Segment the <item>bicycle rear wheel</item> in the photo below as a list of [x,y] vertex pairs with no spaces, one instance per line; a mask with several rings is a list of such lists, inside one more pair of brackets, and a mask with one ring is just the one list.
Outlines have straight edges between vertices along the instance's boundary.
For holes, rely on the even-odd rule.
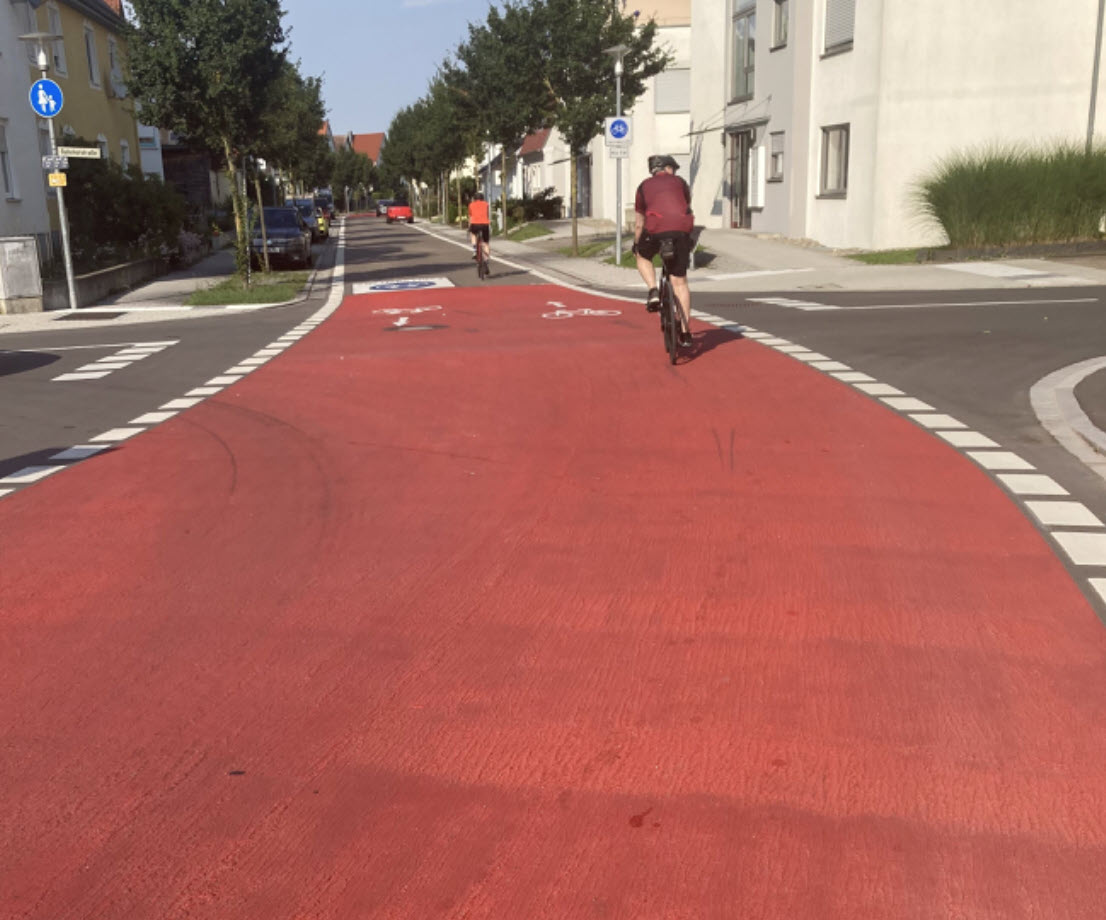
[[478,276],[481,281],[487,277],[488,273],[488,268],[487,261],[481,248],[478,252],[477,260]]
[[680,329],[679,307],[677,306],[675,296],[670,284],[666,283],[662,291],[662,313],[666,318],[666,326],[665,343],[671,364],[676,365],[679,351]]

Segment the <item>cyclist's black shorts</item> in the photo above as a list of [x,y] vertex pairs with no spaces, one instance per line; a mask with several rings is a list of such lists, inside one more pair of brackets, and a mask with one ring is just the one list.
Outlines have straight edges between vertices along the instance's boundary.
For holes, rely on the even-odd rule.
[[637,252],[647,259],[651,259],[660,252],[662,238],[672,238],[674,245],[674,256],[664,261],[669,275],[676,277],[685,277],[690,263],[691,245],[691,239],[689,233],[679,232],[666,232],[653,237],[643,233],[637,245]]
[[488,224],[470,224],[469,229],[471,234],[475,234],[485,243],[489,242],[490,238],[490,228]]

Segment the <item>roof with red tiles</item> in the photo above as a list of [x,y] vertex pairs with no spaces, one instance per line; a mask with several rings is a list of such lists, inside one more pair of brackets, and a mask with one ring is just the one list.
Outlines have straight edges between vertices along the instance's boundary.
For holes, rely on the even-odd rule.
[[379,162],[381,149],[385,138],[384,132],[357,134],[352,134],[352,148],[355,152],[366,154],[373,163]]
[[543,149],[548,139],[551,130],[546,128],[532,132],[525,137],[518,152],[519,157],[539,152]]

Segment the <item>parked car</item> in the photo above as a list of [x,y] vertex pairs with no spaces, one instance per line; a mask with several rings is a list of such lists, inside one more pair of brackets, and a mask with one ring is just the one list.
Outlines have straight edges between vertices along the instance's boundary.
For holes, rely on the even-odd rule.
[[404,221],[408,223],[413,223],[414,219],[412,210],[408,202],[392,202],[387,208],[386,215],[387,222]]
[[329,225],[321,220],[313,198],[301,198],[286,200],[286,206],[294,207],[300,212],[304,219],[312,229],[312,241],[327,238],[329,233]]
[[388,207],[394,203],[394,201],[389,199],[382,199],[377,201],[376,206],[376,212],[377,216],[386,216]]
[[[263,211],[268,250],[271,262],[285,261],[307,267],[312,264],[311,237],[311,227],[304,219],[299,209],[292,207],[265,207]],[[260,264],[263,257],[263,242],[260,224],[254,227],[251,243],[251,260],[256,264]]]

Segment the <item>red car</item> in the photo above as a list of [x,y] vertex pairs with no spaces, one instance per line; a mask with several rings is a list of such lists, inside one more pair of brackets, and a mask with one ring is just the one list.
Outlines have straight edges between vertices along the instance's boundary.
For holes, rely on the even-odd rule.
[[392,202],[387,206],[386,217],[387,222],[391,223],[395,221],[404,221],[408,223],[414,223],[414,218],[413,213],[409,204],[402,202]]

